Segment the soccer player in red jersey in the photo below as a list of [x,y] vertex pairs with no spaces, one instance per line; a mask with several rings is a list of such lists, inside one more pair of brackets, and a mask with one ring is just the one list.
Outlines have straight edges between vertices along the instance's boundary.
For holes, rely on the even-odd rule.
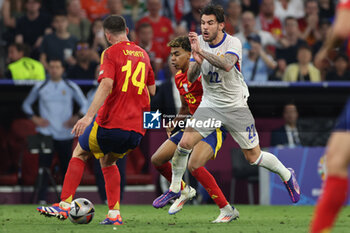
[[[105,185],[107,196],[109,211],[106,219],[99,224],[108,225],[121,225],[122,221],[119,210],[120,206],[120,176],[116,162],[118,158],[123,158],[128,152],[136,147],[145,133],[143,126],[143,112],[150,110],[150,95],[155,95],[155,83],[154,76],[147,53],[141,48],[128,40],[127,36],[128,32],[124,18],[120,16],[112,15],[105,19],[103,25],[106,38],[113,45],[104,51],[101,57],[101,66],[98,80],[100,84],[93,100],[85,116],[79,120],[73,128],[72,133],[79,137],[79,142],[74,151],[64,181],[61,196],[61,202],[49,207],[37,207],[39,212],[47,216],[55,216],[61,219],[66,219],[76,190],[81,180],[86,161],[94,155],[100,162],[106,185]],[[94,121],[95,113],[99,114]]]
[[[330,232],[338,214],[348,195],[348,168],[350,164],[350,123],[350,101],[349,99],[342,113],[339,117],[333,133],[331,135],[327,145],[326,158],[326,179],[323,185],[323,191],[316,206],[312,222],[311,221],[310,233],[326,233]],[[348,23],[350,16],[350,0],[340,0],[338,7],[336,17],[331,33],[325,42],[319,53],[316,55],[315,62],[316,66],[323,67],[325,59],[329,58],[330,54],[334,48],[341,44],[341,42],[348,38],[350,34],[350,24]]]
[[[174,39],[168,45],[171,49],[171,63],[179,71],[175,77],[175,84],[179,91],[182,104],[179,114],[172,122],[173,123],[184,120],[186,115],[194,114],[201,101],[203,93],[202,85],[199,78],[192,83],[187,80],[187,72],[191,55],[191,46],[188,37],[182,36]],[[210,196],[218,206],[222,212],[223,209],[228,209],[230,214],[233,210],[213,177],[204,166],[211,159],[215,159],[218,151],[221,147],[222,143],[226,136],[226,132],[224,128],[220,128],[211,134],[196,145],[191,155],[188,165],[189,170],[194,177],[199,181],[208,192]],[[169,139],[165,141],[152,157],[151,162],[161,174],[170,182],[172,178],[172,170],[170,160],[171,160],[183,133],[183,129],[173,134]],[[182,182],[181,189],[181,193],[169,209],[168,214],[174,214],[181,210],[185,203],[196,195],[196,191],[191,187]],[[165,201],[158,198],[152,203],[155,208],[162,208],[169,200]],[[221,217],[213,222],[228,222],[234,219],[228,215],[223,221]],[[169,134],[174,128],[174,127],[166,128]]]

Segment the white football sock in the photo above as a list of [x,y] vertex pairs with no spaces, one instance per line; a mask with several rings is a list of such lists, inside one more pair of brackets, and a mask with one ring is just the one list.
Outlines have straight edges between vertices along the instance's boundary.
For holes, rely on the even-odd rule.
[[227,204],[227,205],[221,208],[220,209],[221,212],[232,212],[233,210],[230,204]]
[[185,149],[179,146],[177,148],[172,159],[172,181],[170,186],[169,189],[175,193],[180,192],[181,188],[181,184],[182,178],[187,166],[187,162],[189,155],[190,154],[192,150]]
[[120,211],[118,210],[109,210],[108,213],[108,217],[113,219],[117,217],[119,214],[120,216]]
[[253,163],[250,165],[257,165],[265,168],[279,175],[280,177],[283,181],[287,181],[289,180],[291,176],[291,172],[282,164],[276,156],[268,152],[262,151],[258,159]]

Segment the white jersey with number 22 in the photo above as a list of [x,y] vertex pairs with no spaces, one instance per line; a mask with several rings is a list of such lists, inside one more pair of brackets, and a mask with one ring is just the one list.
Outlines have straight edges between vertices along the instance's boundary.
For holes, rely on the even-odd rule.
[[228,53],[237,56],[238,60],[234,67],[230,71],[226,72],[225,70],[215,67],[206,60],[204,60],[201,66],[201,70],[203,90],[203,96],[202,101],[199,107],[220,108],[227,108],[231,110],[234,108],[247,107],[247,101],[249,94],[248,89],[241,72],[242,58],[242,45],[239,39],[224,33],[224,36],[221,42],[213,46],[203,40],[202,36],[198,37],[201,49],[221,57]]

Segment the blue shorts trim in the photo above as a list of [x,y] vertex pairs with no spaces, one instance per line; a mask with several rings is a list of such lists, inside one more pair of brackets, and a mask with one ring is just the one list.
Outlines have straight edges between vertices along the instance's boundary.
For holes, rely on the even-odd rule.
[[334,128],[335,131],[350,131],[350,100],[349,98],[341,114],[338,118]]
[[82,148],[86,151],[92,152],[97,159],[102,157],[108,153],[112,153],[117,157],[121,158],[128,152],[133,149],[137,147],[140,142],[142,138],[142,135],[133,131],[127,131],[119,129],[108,129],[101,127],[94,121],[86,128],[83,135],[79,137],[79,143]]
[[[214,154],[214,158],[216,157],[217,153],[220,149],[224,140],[226,139],[227,133],[226,129],[223,127],[219,128],[221,129],[217,129],[205,138],[202,139],[202,142],[203,141],[210,145],[212,149]],[[170,137],[169,140],[173,142],[174,142],[177,146],[180,141],[183,135],[184,130],[182,129],[181,129]]]

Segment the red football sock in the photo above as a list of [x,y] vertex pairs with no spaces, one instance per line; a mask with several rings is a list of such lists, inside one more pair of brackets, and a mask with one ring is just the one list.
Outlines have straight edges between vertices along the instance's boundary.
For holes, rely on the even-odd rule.
[[316,207],[311,227],[311,233],[331,232],[330,230],[347,196],[348,183],[348,179],[344,177],[329,176],[326,180],[322,195],[319,200]]
[[207,169],[203,167],[200,167],[192,172],[192,174],[202,185],[207,191],[210,196],[213,200],[219,207],[220,208],[222,208],[228,204],[228,203],[224,195],[219,187],[216,182],[213,176],[209,173]]
[[118,167],[115,165],[114,165],[102,168],[103,176],[104,174],[105,186],[106,192],[109,210],[119,210],[120,208],[119,204],[120,202],[120,175]]
[[[171,183],[172,177],[172,166],[170,162],[167,162],[162,165],[160,166],[155,166],[155,167],[162,176],[166,178],[169,182],[170,183]],[[186,184],[182,181],[181,184],[181,190],[183,190],[183,189]]]
[[85,162],[78,158],[74,157],[70,160],[69,164],[64,180],[61,195],[61,200],[68,203],[71,203],[75,194],[76,190],[79,185],[82,178],[85,166]]

